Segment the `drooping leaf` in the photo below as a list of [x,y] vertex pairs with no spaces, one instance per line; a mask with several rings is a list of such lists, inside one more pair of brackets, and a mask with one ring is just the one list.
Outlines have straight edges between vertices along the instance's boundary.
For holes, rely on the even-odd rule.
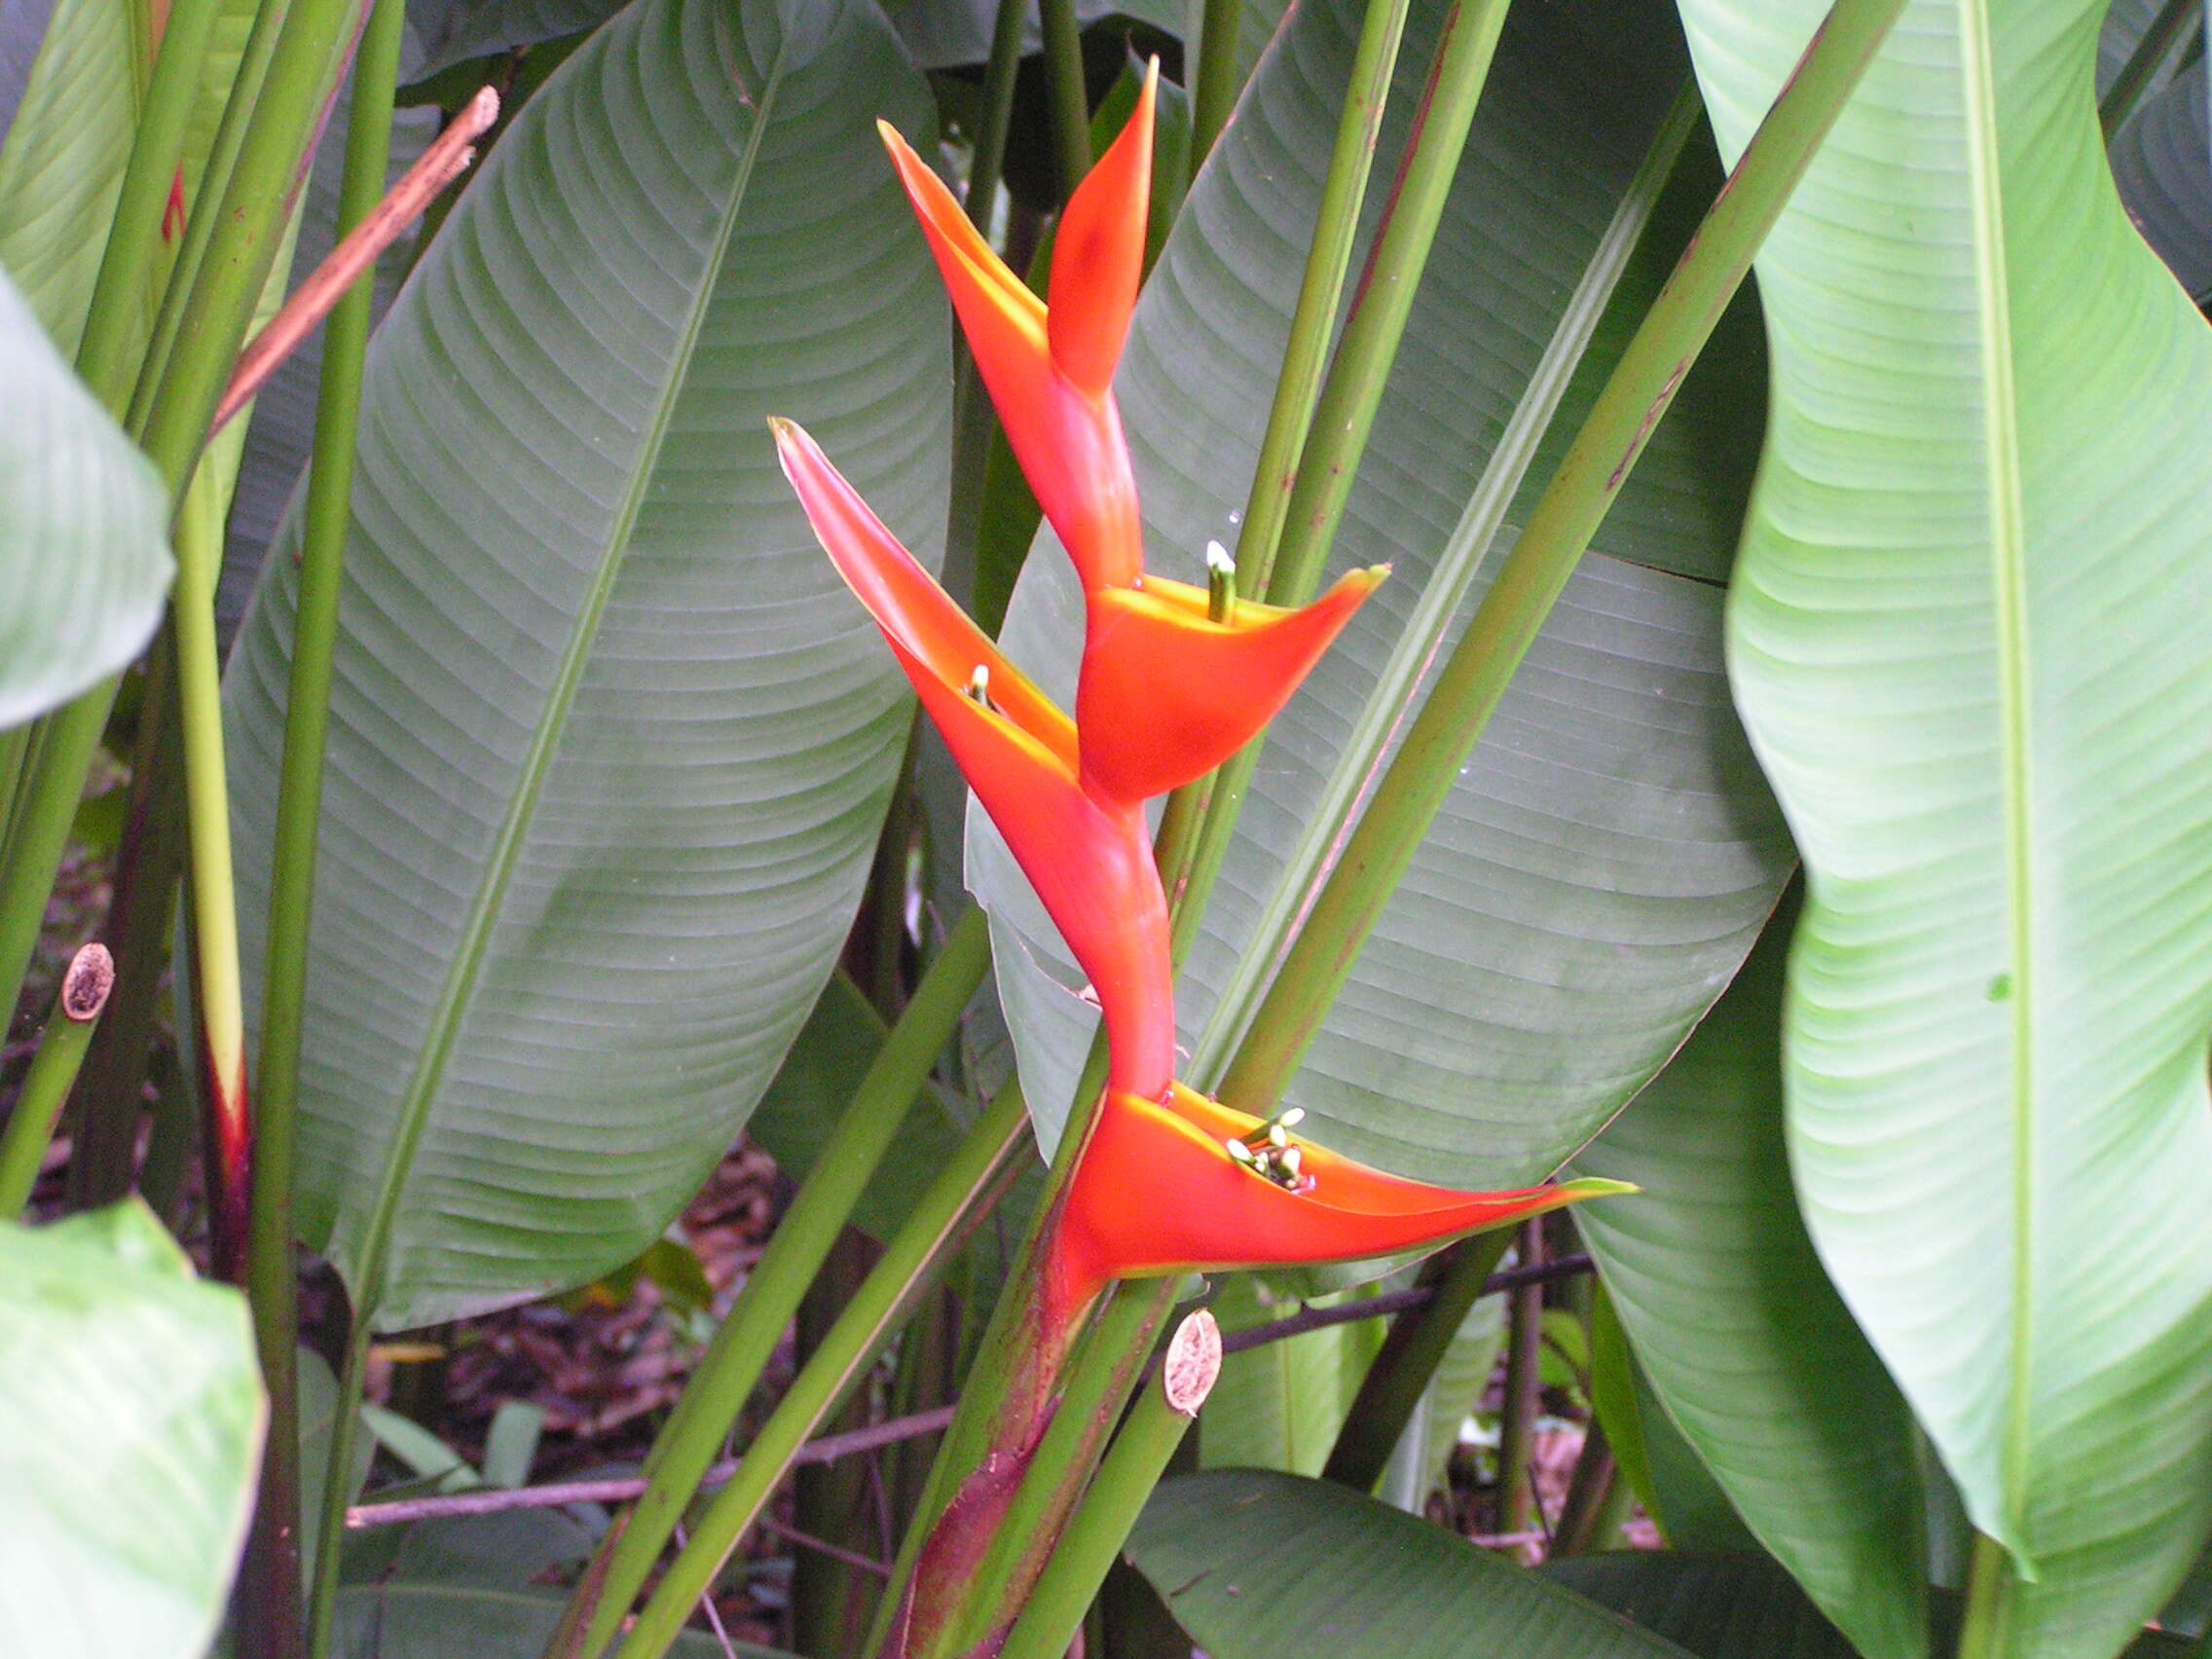
[[0,610],[0,731],[13,727],[66,700],[132,660],[159,621],[174,568],[166,534],[166,498],[157,475],[60,356],[5,270],[0,274],[0,590],[9,597]]
[[[2191,597],[2212,574],[2212,333],[2126,222],[2104,165],[2090,89],[2099,7],[2090,0],[1908,7],[1767,243],[1756,270],[1774,339],[1775,406],[1729,616],[1736,696],[1806,857],[1810,892],[1792,953],[1784,1043],[1791,1169],[1822,1260],[1955,1476],[1971,1517],[2040,1579],[2009,1592],[2006,1632],[2013,1654],[2105,1655],[2157,1610],[2212,1530],[2212,1422],[2203,1388],[2212,1354],[2212,1112],[2204,1073],[2212,1002],[2212,775],[2204,764],[2212,651]],[[1818,1],[1693,0],[1683,8],[1724,154],[1740,148],[1824,11]]]
[[[871,128],[879,112],[912,125],[927,101],[865,2],[806,9],[788,31],[773,1],[646,0],[569,58],[496,148],[380,330],[370,360],[334,697],[303,1080],[302,1225],[381,1328],[404,1327],[589,1280],[649,1243],[734,1135],[816,997],[862,882],[906,721],[897,668],[817,547],[774,464],[764,417],[805,420],[887,519],[929,554],[942,516],[947,329],[923,252]],[[292,608],[296,521],[277,540],[226,685],[248,964],[256,965]]]
[[[1468,1187],[1511,1185],[1549,1172],[1656,1070],[1748,951],[1787,868],[1787,838],[1723,694],[1718,591],[1737,528],[1760,396],[1755,358],[1716,346],[1722,374],[1693,377],[1500,709],[1289,1091],[1321,1142],[1401,1172]],[[1178,995],[1184,1044],[1194,1044],[1361,705],[1685,70],[1671,11],[1641,3],[1602,12],[1522,7],[1512,13],[1335,556],[1337,566],[1390,560],[1395,569],[1275,723]],[[1192,579],[1209,538],[1235,543],[1353,46],[1359,7],[1314,3],[1292,15],[1202,176],[1145,290],[1117,387],[1135,456],[1152,570]],[[1090,1020],[1051,931],[976,817],[969,875],[992,911],[1002,992],[1047,1139],[1064,1112]],[[1055,695],[1067,695],[1081,607],[1064,558],[1047,542],[1028,562],[1005,638]],[[1382,151],[1396,154],[1443,6],[1416,4]],[[1569,426],[1596,387],[1585,374],[1561,418]],[[1544,478],[1541,459],[1520,497],[1524,508]]]
[[1926,1610],[1911,1416],[1825,1275],[1797,1212],[1784,1147],[1779,1036],[1786,948],[1796,906],[1779,911],[1734,983],[1668,1067],[1575,1161],[1575,1170],[1631,1182],[1643,1189],[1633,1200],[1588,1207],[1577,1220],[1652,1388],[1764,1546],[1787,1565],[1869,1659],[1912,1659],[1926,1650]]
[[192,1659],[203,1650],[220,1614],[250,1501],[265,1412],[245,1304],[230,1287],[196,1282],[186,1258],[143,1205],[134,1202],[37,1232],[0,1225],[0,1651],[59,1659]]
[[1332,1483],[1263,1471],[1234,1470],[1186,1477],[1163,1483],[1148,1503],[1124,1552],[1200,1648],[1216,1659],[1275,1659],[1287,1653],[1328,1653],[1335,1659],[1462,1659],[1470,1653],[1512,1653],[1574,1659],[1681,1659],[1684,1650],[1588,1600],[1384,1503]]

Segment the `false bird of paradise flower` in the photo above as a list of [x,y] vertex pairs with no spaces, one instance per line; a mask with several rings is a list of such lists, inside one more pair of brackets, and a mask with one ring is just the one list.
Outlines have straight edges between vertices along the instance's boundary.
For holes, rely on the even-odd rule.
[[1048,1335],[1062,1342],[1110,1278],[1360,1257],[1403,1250],[1620,1188],[1593,1180],[1502,1193],[1466,1193],[1385,1174],[1293,1137],[1294,1114],[1267,1122],[1209,1099],[1174,1080],[1174,1018],[1166,910],[1142,814],[1144,799],[1208,772],[1252,738],[1281,707],[1385,570],[1357,570],[1306,608],[1222,603],[1217,593],[1146,573],[1133,475],[1111,387],[1139,281],[1150,173],[1155,65],[1129,124],[1070,200],[1061,220],[1047,306],[992,253],[940,182],[892,129],[882,129],[1014,452],[1081,576],[1088,601],[1076,717],[1072,721],[1018,671],[899,543],[806,434],[791,422],[772,422],[782,462],[824,547],[876,622],[970,783],[1088,977],[1103,1011],[1110,1058],[1106,1091],[1065,1197],[1046,1263]]

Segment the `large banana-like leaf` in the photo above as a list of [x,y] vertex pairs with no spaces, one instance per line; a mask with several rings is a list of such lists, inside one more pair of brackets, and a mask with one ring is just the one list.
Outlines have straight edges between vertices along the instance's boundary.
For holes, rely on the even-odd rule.
[[[649,1243],[735,1133],[815,999],[850,917],[906,723],[898,671],[817,546],[774,463],[763,417],[804,419],[893,525],[927,551],[942,519],[947,422],[946,316],[871,120],[925,120],[922,92],[872,5],[644,0],[569,60],[505,135],[388,314],[370,354],[334,695],[303,1076],[302,1225],[382,1329],[423,1323],[589,1279]],[[257,964],[295,583],[296,523],[279,537],[234,657],[227,689],[247,964]]]
[[1668,1067],[1575,1161],[1576,1171],[1631,1181],[1643,1190],[1633,1201],[1589,1206],[1577,1220],[1654,1392],[1766,1548],[1786,1563],[1868,1659],[1913,1659],[1927,1650],[1926,1609],[1911,1420],[1896,1389],[1825,1276],[1797,1212],[1784,1150],[1779,1045],[1785,950],[1795,905],[1779,913],[1734,983]]
[[0,150],[0,259],[62,351],[74,355],[134,130],[143,52],[143,15],[138,0],[56,0]]
[[245,1302],[233,1288],[195,1282],[188,1261],[150,1213],[134,1203],[36,1232],[0,1224],[0,1652],[53,1659],[194,1659],[213,1634],[246,1519],[265,1417]]
[[[1319,1475],[1366,1370],[1381,1344],[1381,1325],[1373,1320],[1327,1327],[1227,1355],[1198,1421],[1200,1467],[1258,1467],[1310,1476]],[[1235,1273],[1224,1280],[1212,1308],[1228,1331],[1243,1330],[1294,1312],[1298,1305],[1278,1306],[1260,1276]]]
[[2200,65],[2181,74],[2161,89],[2114,135],[2110,149],[2114,177],[2131,218],[2194,299],[2200,304],[2212,297],[2212,112],[2208,112],[2208,80]]
[[[1810,893],[1791,960],[1785,1041],[1788,1122],[1800,1202],[1828,1272],[1934,1439],[1976,1525],[2009,1547],[2022,1576],[2004,1607],[2010,1653],[2103,1655],[2161,1604],[2211,1529],[2212,1125],[2204,1070],[2212,1001],[2212,649],[2199,604],[2212,564],[2212,333],[2126,222],[2106,169],[2089,88],[2100,7],[2091,0],[1915,0],[1770,238],[1757,269],[1774,349],[1775,408],[1729,616],[1735,693],[1805,854]],[[1741,145],[1820,18],[1821,0],[1686,0],[1694,51],[1725,153]]]
[[[1547,1173],[1647,1079],[1735,971],[1778,892],[1789,855],[1778,816],[1724,697],[1717,588],[1736,535],[1759,408],[1756,357],[1716,348],[1733,377],[1694,377],[1493,720],[1290,1090],[1322,1142],[1410,1173],[1470,1186],[1506,1185]],[[1337,550],[1338,565],[1392,561],[1395,571],[1274,725],[1180,994],[1184,1042],[1194,1042],[1394,641],[1686,69],[1670,10],[1643,4],[1598,9],[1519,7],[1512,13]],[[1358,5],[1317,0],[1291,15],[1192,196],[1143,296],[1118,387],[1136,461],[1152,569],[1191,579],[1209,537],[1235,543],[1357,31]],[[1088,1013],[1043,965],[1059,962],[1059,946],[1009,864],[978,835],[969,876],[993,911],[999,974],[1030,1093],[1049,1134],[1071,1094]],[[1007,635],[1014,652],[1064,696],[1081,611],[1063,556],[1043,544],[1026,569]],[[1402,141],[1444,5],[1418,0],[1382,142],[1385,157]],[[1594,388],[1586,375],[1562,417],[1569,424]]]
[[1291,1653],[1326,1653],[1333,1659],[1462,1659],[1475,1654],[1516,1654],[1537,1659],[1686,1659],[1686,1650],[1602,1606],[1421,1520],[1333,1483],[1255,1470],[1225,1470],[1172,1480],[1153,1493],[1124,1552],[1190,1636],[1212,1659],[1274,1659]]
[[0,610],[0,732],[66,700],[134,657],[157,626],[173,570],[166,535],[166,497],[154,470],[61,359],[39,319],[0,268],[0,590],[9,597]]

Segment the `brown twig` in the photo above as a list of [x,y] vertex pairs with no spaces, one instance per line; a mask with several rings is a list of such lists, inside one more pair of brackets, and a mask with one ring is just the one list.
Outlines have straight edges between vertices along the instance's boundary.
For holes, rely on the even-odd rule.
[[[1417,1286],[1329,1307],[1308,1307],[1284,1318],[1224,1335],[1224,1353],[1235,1353],[1311,1331],[1391,1314],[1425,1305],[1434,1293],[1430,1287]],[[1576,1253],[1529,1267],[1508,1269],[1492,1275],[1484,1284],[1484,1296],[1591,1272],[1593,1264],[1589,1256]]]
[[[353,1506],[348,1510],[346,1524],[349,1530],[461,1515],[476,1515],[584,1502],[620,1502],[638,1498],[647,1488],[643,1477],[624,1477],[509,1489],[490,1489]],[[794,1456],[793,1463],[822,1463],[940,1430],[950,1422],[954,1409],[948,1406],[808,1442]],[[740,1457],[715,1463],[701,1484],[702,1491],[727,1483],[740,1465]]]
[[473,142],[497,120],[499,99],[493,88],[485,87],[456,115],[419,160],[296,290],[268,324],[242,350],[210,425],[209,436],[222,428],[252,397],[371,263],[474,158]]

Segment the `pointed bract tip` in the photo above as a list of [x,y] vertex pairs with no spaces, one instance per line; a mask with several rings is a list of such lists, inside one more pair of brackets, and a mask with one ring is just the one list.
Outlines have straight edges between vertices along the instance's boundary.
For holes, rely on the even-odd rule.
[[1563,1196],[1563,1201],[1575,1201],[1599,1197],[1640,1194],[1643,1190],[1636,1184],[1601,1177],[1580,1177],[1560,1184],[1556,1190]]

